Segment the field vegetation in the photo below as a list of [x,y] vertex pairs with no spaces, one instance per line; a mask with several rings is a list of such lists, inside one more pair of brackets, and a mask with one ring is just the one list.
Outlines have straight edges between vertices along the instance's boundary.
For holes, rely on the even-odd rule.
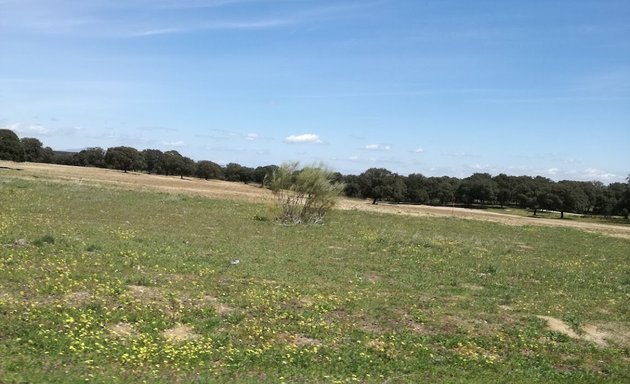
[[429,381],[450,382],[627,382],[629,353],[629,240],[565,228],[518,226],[450,217],[414,217],[349,210],[332,212],[324,225],[279,226],[268,203],[227,200],[90,184],[74,181],[26,180],[18,171],[4,170],[0,182],[0,357],[0,376],[3,382],[183,382],[340,382],[395,383]]

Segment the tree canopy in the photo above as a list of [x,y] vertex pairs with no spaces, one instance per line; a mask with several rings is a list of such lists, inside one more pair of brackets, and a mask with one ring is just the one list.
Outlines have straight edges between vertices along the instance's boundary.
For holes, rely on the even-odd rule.
[[[513,176],[501,174],[495,176],[485,173],[476,173],[462,179],[446,176],[428,177],[416,172],[407,176],[399,175],[385,168],[370,168],[358,175],[344,175],[332,171],[326,176],[338,185],[344,185],[343,193],[349,197],[371,199],[375,205],[379,200],[396,203],[400,202],[418,204],[476,206],[497,205],[501,207],[510,206],[531,209],[536,216],[542,210],[558,211],[563,218],[566,212],[607,216],[622,216],[627,218],[630,211],[630,174],[625,182],[616,182],[605,185],[598,181],[576,181],[564,180],[556,182],[542,176]],[[279,166],[269,165],[253,168],[233,162],[224,166],[209,160],[196,161],[173,150],[163,152],[157,149],[145,149],[141,151],[131,147],[87,148],[75,153],[54,151],[35,138],[19,138],[12,130],[0,129],[0,160],[40,162],[93,167],[107,167],[127,172],[131,170],[179,177],[194,176],[203,179],[217,179],[269,186],[273,174],[278,172]]]

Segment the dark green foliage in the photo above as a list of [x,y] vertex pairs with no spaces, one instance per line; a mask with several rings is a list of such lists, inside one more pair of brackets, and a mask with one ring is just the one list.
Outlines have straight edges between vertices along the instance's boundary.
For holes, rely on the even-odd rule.
[[12,131],[8,129],[0,129],[0,160],[5,160],[14,161],[18,162],[25,161],[25,155],[24,150],[20,141],[17,135]]
[[98,147],[93,147],[82,150],[74,156],[75,161],[75,165],[83,166],[100,167],[105,167],[105,149]]
[[24,160],[28,162],[42,162],[44,156],[44,152],[43,145],[41,141],[35,138],[22,138],[20,140],[24,153]]
[[40,246],[42,246],[46,244],[53,244],[55,243],[55,239],[53,235],[47,234],[33,241],[33,244],[39,247]]
[[478,202],[483,205],[488,202],[493,202],[496,197],[496,183],[488,173],[476,173],[471,176],[462,180],[456,192],[456,196],[460,202],[464,203],[471,206],[474,202]]
[[114,147],[108,148],[104,159],[106,164],[111,168],[117,169],[126,172],[130,170],[139,170],[144,168],[144,163],[142,155],[136,149],[131,147],[120,146],[118,147]]
[[265,181],[268,180],[279,167],[276,165],[268,165],[266,166],[260,166],[254,169],[253,174],[253,181],[260,184],[265,184]]
[[204,160],[200,161],[196,164],[195,176],[199,178],[208,179],[223,179],[223,171],[220,165],[208,160]]
[[162,151],[155,149],[146,149],[142,151],[145,162],[145,169],[148,173],[161,174],[165,173],[166,167],[164,155]]
[[236,163],[230,163],[226,165],[224,172],[226,181],[231,181],[247,183],[253,181],[254,181],[254,169],[247,167],[241,165]]
[[182,156],[178,151],[172,150],[164,153],[163,157],[164,159],[164,165],[165,171],[167,175],[176,175],[182,178],[185,176],[189,176],[193,174],[195,170],[195,165],[193,160],[187,157]]
[[361,195],[364,197],[373,199],[373,203],[375,203],[379,200],[384,200],[398,202],[403,200],[406,192],[406,186],[403,177],[386,169],[380,168],[371,168],[359,175],[359,183],[361,191]]

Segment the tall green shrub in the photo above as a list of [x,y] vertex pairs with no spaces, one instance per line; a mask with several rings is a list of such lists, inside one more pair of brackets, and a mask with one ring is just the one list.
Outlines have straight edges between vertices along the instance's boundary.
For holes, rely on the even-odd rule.
[[268,185],[275,197],[280,211],[278,219],[284,223],[296,224],[301,223],[321,223],[328,212],[334,205],[338,197],[342,192],[344,188],[343,184],[334,182],[334,172],[322,165],[305,167],[298,170],[299,162],[283,163],[272,175]]

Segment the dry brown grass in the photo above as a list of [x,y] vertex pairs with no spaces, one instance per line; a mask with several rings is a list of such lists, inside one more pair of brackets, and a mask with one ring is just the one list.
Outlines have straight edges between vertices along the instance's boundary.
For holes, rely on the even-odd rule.
[[[81,183],[92,185],[104,185],[127,189],[159,191],[168,193],[185,194],[221,199],[237,200],[253,202],[271,202],[274,198],[269,190],[253,185],[215,180],[205,180],[188,177],[182,179],[176,176],[151,175],[133,172],[125,173],[116,170],[34,163],[19,163],[0,161],[0,177],[5,171],[23,179],[42,179],[50,181]],[[368,200],[341,198],[337,205],[337,209],[367,211],[371,212],[417,216],[448,217],[496,222],[508,225],[562,226],[623,238],[630,238],[630,227],[595,223],[524,217],[460,208],[426,206],[422,205],[409,205],[387,204],[372,205]]]

